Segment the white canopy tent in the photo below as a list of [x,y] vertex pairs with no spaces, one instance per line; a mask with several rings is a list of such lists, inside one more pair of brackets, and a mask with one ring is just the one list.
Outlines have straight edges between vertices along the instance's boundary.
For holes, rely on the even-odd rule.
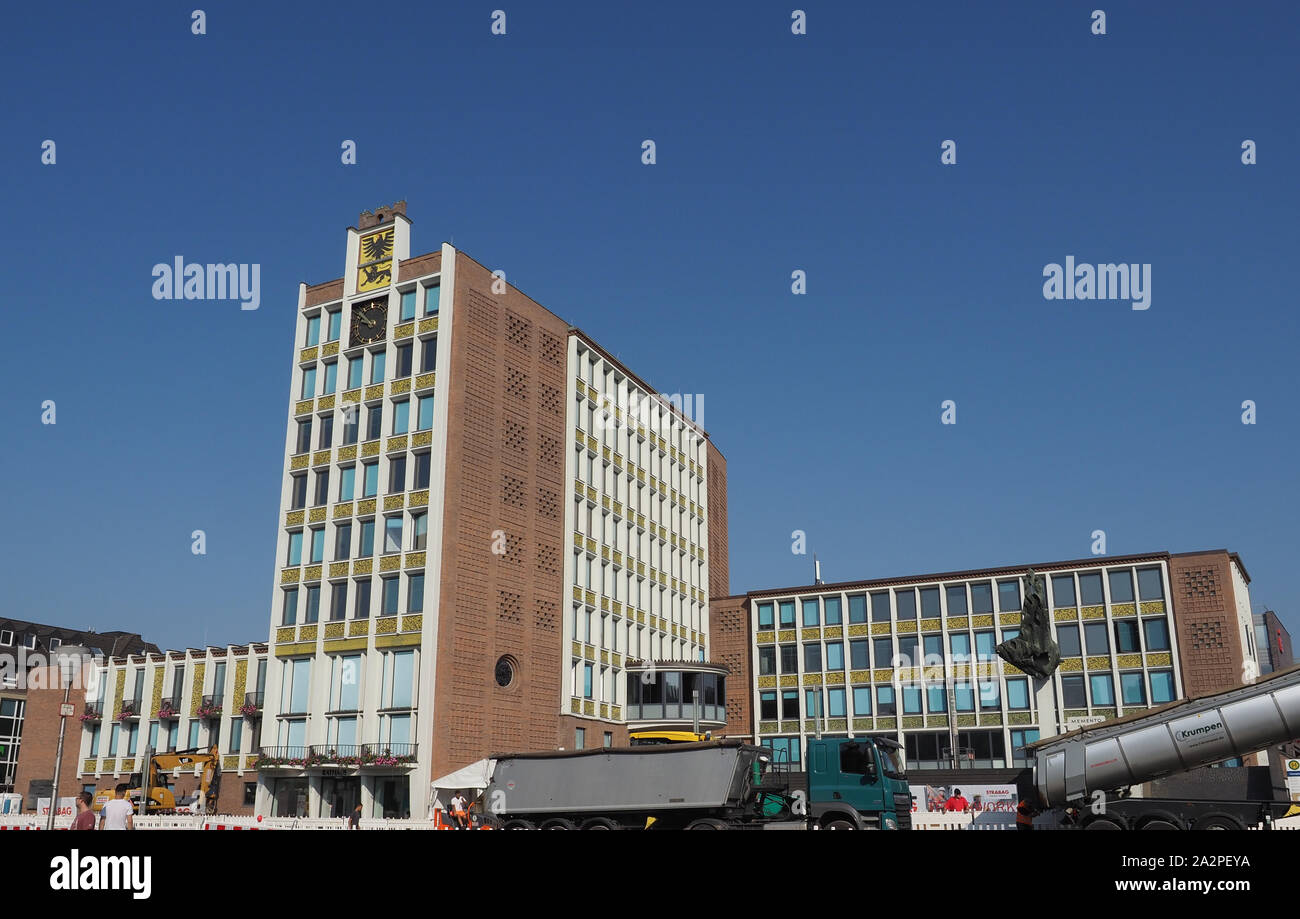
[[471,801],[478,797],[486,788],[490,781],[496,761],[489,758],[484,758],[431,782],[430,809],[437,807],[447,811],[451,797],[458,791],[465,791]]

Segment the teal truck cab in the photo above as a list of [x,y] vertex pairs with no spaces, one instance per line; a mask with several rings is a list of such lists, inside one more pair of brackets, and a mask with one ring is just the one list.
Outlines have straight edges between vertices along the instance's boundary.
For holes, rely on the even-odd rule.
[[810,826],[834,830],[911,829],[912,798],[904,770],[897,755],[902,747],[892,739],[879,737],[809,739],[807,743],[808,819]]

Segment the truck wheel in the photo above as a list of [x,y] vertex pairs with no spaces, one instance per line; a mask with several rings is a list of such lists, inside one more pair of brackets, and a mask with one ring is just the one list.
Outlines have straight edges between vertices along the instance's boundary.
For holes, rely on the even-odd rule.
[[619,825],[614,821],[607,818],[600,817],[590,819],[583,824],[581,830],[615,830],[620,829]]
[[1231,818],[1222,816],[1214,816],[1205,818],[1197,822],[1194,827],[1195,830],[1240,830],[1244,828],[1236,821]]
[[852,822],[844,819],[836,819],[824,824],[823,829],[830,830],[855,830],[856,828]]
[[728,828],[726,822],[713,818],[702,818],[694,821],[685,828],[691,830],[725,830]]
[[1123,828],[1111,820],[1103,819],[1099,819],[1089,823],[1083,828],[1086,830],[1119,830]]
[[537,828],[532,822],[522,819],[513,819],[508,821],[504,824],[503,829],[508,830],[533,830]]
[[540,829],[545,830],[575,830],[576,826],[572,821],[565,818],[554,818],[544,822],[540,825]]
[[1140,828],[1142,830],[1179,830],[1179,827],[1170,821],[1162,819],[1152,819],[1143,824]]

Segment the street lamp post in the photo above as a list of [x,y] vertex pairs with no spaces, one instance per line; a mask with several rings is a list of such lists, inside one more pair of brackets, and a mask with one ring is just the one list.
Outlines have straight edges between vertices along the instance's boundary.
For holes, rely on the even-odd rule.
[[86,656],[86,649],[79,646],[61,646],[59,650],[58,667],[59,678],[63,685],[64,693],[60,709],[60,725],[53,779],[51,783],[51,794],[47,825],[47,830],[53,830],[59,799],[59,785],[63,755],[67,718],[73,714],[73,707],[70,702],[70,691],[73,681],[69,663],[74,655],[79,660]]

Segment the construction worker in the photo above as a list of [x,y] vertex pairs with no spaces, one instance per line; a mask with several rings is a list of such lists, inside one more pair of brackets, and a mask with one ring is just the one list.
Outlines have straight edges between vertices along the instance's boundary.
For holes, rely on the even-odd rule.
[[1016,825],[1018,831],[1033,831],[1033,822],[1034,810],[1027,800],[1021,799],[1017,805],[1016,814]]
[[457,829],[462,830],[467,829],[466,810],[466,801],[462,792],[458,791],[451,800],[451,807],[453,819]]

